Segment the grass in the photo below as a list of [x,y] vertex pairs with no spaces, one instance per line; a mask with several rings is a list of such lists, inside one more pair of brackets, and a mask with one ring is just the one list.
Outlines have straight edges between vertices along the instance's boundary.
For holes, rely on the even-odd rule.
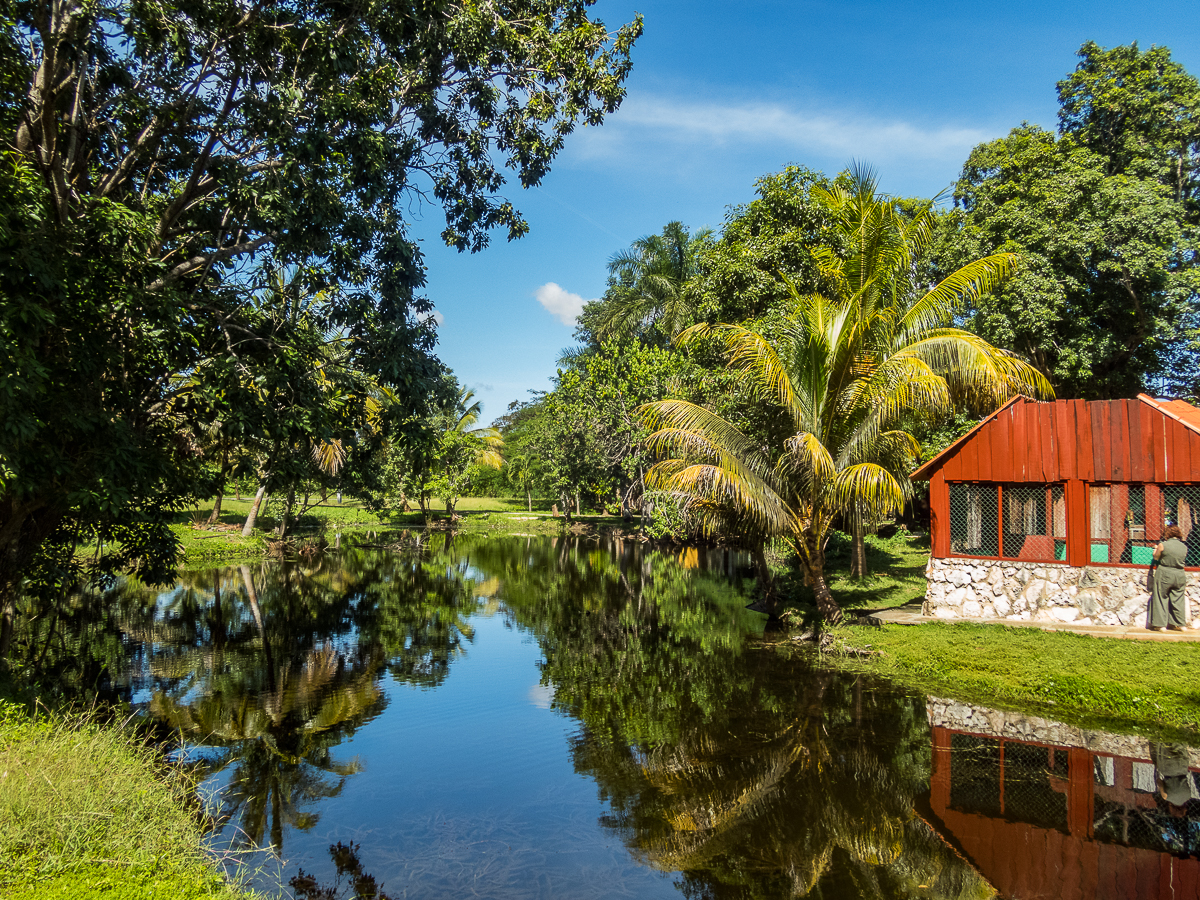
[[1119,640],[1030,628],[941,622],[910,626],[888,625],[876,630],[846,626],[835,631],[846,646],[877,651],[882,655],[868,658],[838,659],[837,666],[882,675],[918,689],[954,699],[1033,710],[1075,724],[1136,730],[1195,739],[1200,733],[1200,644]]
[[[266,549],[266,542],[277,522],[269,515],[260,515],[255,532],[248,538],[241,538],[240,530],[252,502],[248,499],[238,500],[225,497],[218,523],[215,527],[206,526],[213,504],[206,504],[183,516],[172,527],[184,548],[185,564],[207,563],[260,557]],[[486,498],[466,497],[459,501],[455,511],[461,518],[455,528],[465,533],[525,535],[558,534],[565,526],[565,519],[551,515],[549,501],[534,500],[534,511],[528,511],[524,498]],[[297,537],[315,531],[409,528],[424,528],[424,519],[420,511],[405,513],[389,510],[376,513],[353,499],[338,505],[332,499],[309,509],[293,526],[292,534]],[[574,519],[575,523],[595,527],[630,527],[618,517],[585,515]],[[445,519],[444,505],[434,504],[432,520],[436,525]]]
[[[902,606],[923,600],[926,588],[925,568],[929,558],[929,538],[927,534],[899,530],[887,538],[868,534],[864,540],[868,575],[860,579],[850,578],[851,542],[849,537],[837,531],[832,532],[826,548],[826,581],[835,599],[843,609],[868,609],[877,610]],[[784,611],[784,621],[795,623],[815,619],[816,607],[811,588],[803,585],[798,563],[793,566],[790,560],[780,560],[775,569],[780,588],[789,599],[786,605],[792,609]]]
[[192,799],[194,787],[182,773],[164,766],[153,751],[122,729],[81,716],[31,715],[23,705],[0,699],[0,894],[22,900],[100,898],[107,900],[231,900],[248,897],[229,885],[202,848],[202,818]]
[[923,600],[926,589],[925,568],[929,559],[930,547],[928,534],[908,532],[904,530],[886,539],[869,534],[865,539],[867,576],[862,579],[853,579],[849,576],[850,562],[850,540],[845,535],[834,533],[827,548],[827,565],[833,574],[828,580],[830,589],[840,605],[847,609],[880,609],[896,607]]

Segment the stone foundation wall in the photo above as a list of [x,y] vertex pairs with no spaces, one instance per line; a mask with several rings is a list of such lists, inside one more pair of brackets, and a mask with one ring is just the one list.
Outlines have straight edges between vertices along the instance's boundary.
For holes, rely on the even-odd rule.
[[[927,590],[922,613],[940,618],[978,618],[1015,621],[1053,621],[1078,624],[1127,625],[1147,625],[1148,617],[1147,569],[1097,566],[1073,567],[1068,565],[964,558],[930,559],[926,570]],[[1200,628],[1200,576],[1189,572],[1186,593],[1189,603],[1189,623]]]
[[[988,736],[1067,747],[1083,747],[1094,753],[1151,760],[1151,741],[1136,735],[1124,735],[1080,728],[1035,716],[977,706],[931,696],[927,700],[927,711],[931,725]],[[1200,767],[1200,748],[1189,748],[1190,766]]]

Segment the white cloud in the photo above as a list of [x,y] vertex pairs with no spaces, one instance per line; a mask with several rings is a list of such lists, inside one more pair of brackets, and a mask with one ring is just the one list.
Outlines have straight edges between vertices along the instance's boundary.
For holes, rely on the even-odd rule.
[[591,302],[586,300],[582,296],[567,291],[556,283],[550,282],[534,290],[534,296],[544,308],[566,325],[574,325],[586,302]]
[[421,316],[420,318],[421,322],[432,321],[435,327],[440,327],[444,322],[444,315],[439,311],[435,309]]
[[875,161],[902,159],[960,160],[977,144],[994,136],[991,132],[976,128],[941,126],[928,127],[901,120],[886,120],[867,116],[803,110],[776,103],[758,102],[736,103],[683,101],[645,95],[631,96],[602,129],[585,129],[589,146],[585,151],[600,156],[623,151],[628,140],[644,136],[701,146],[749,146],[771,144],[817,153]]

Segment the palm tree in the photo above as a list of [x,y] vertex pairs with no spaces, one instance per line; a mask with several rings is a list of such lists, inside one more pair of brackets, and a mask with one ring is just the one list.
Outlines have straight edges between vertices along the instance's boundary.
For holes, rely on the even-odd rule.
[[[1052,396],[1051,386],[1031,365],[951,324],[963,300],[990,289],[1012,269],[1016,257],[1001,253],[970,263],[926,291],[917,286],[913,261],[931,238],[934,220],[928,207],[907,218],[895,202],[877,195],[873,176],[861,170],[852,173],[851,186],[823,191],[822,200],[834,216],[837,245],[814,251],[831,290],[802,296],[785,276],[792,303],[779,322],[756,328],[736,325],[696,325],[680,334],[676,343],[716,342],[760,399],[776,406],[790,435],[778,447],[765,447],[707,409],[679,400],[665,400],[643,407],[651,448],[664,457],[647,475],[648,486],[676,493],[697,525],[709,532],[737,527],[754,541],[779,536],[792,544],[824,620],[839,621],[842,614],[826,583],[824,554],[830,528],[838,515],[857,523],[876,521],[900,510],[912,491],[907,475],[919,458],[919,445],[908,430],[916,420],[947,414],[956,401],[992,408],[1015,394]],[[775,604],[767,585],[767,604]]]
[[599,341],[630,334],[645,334],[657,329],[666,340],[671,339],[696,318],[692,302],[684,289],[686,282],[695,274],[700,249],[708,243],[712,233],[711,229],[703,229],[691,235],[681,222],[673,221],[665,226],[661,234],[644,236],[611,258],[608,267],[613,286],[600,309],[600,317],[594,329]]
[[442,434],[438,456],[439,476],[435,482],[445,502],[448,517],[454,519],[454,506],[465,489],[469,486],[471,469],[477,467],[500,469],[504,464],[502,436],[497,428],[476,426],[482,410],[480,401],[474,399],[475,392],[464,387],[459,389],[456,401],[450,412],[447,426]]

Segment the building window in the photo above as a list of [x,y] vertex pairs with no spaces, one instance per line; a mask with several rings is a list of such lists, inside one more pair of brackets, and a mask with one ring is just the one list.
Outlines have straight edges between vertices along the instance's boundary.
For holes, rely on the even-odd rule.
[[951,555],[1004,558],[1028,561],[1066,561],[1066,508],[1064,487],[1060,484],[1013,484],[1009,485],[950,483],[950,507]]
[[1173,484],[1124,484],[1114,483],[1089,486],[1089,516],[1090,558],[1093,563],[1119,563],[1147,565],[1151,562],[1154,548],[1162,539],[1165,525],[1179,525],[1189,549],[1185,565],[1200,566],[1200,486]]

